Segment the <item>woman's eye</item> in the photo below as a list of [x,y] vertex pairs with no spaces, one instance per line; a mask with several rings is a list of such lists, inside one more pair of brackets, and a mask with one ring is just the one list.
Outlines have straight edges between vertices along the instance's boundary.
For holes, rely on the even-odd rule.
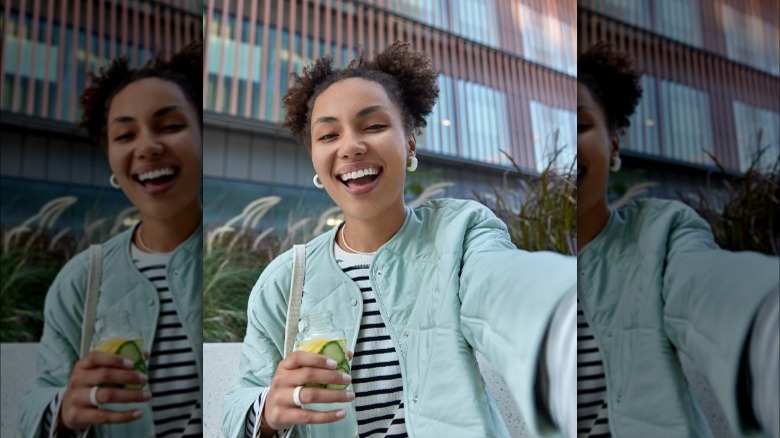
[[126,141],[132,138],[133,133],[123,133],[114,137],[114,141],[121,142]]
[[336,137],[336,135],[334,134],[327,134],[322,136],[318,139],[321,141],[325,141]]
[[171,124],[166,124],[163,128],[164,130],[169,131],[175,131],[180,129],[184,127],[184,125],[180,123],[169,123]]
[[375,124],[371,125],[366,129],[371,130],[378,130],[386,127],[386,125],[380,124]]

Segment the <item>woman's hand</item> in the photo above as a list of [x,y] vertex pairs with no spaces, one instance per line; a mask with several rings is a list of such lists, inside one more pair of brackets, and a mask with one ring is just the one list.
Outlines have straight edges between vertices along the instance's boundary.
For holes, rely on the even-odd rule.
[[[344,418],[346,412],[342,409],[323,412],[303,409],[295,405],[293,401],[293,393],[296,387],[311,383],[344,385],[351,382],[351,376],[340,371],[336,371],[336,362],[322,355],[299,351],[290,354],[279,363],[265,400],[263,411],[261,415],[261,425],[263,429],[263,436],[268,436],[276,430],[285,429],[296,424],[314,424],[334,422]],[[331,389],[310,388],[305,387],[300,390],[299,397],[302,404],[321,403],[350,402],[356,397],[352,391]]]
[[[76,363],[63,396],[58,422],[59,426],[72,430],[83,429],[93,424],[124,423],[136,420],[142,416],[142,410],[136,410],[121,412],[116,412],[100,409],[92,404],[90,400],[90,392],[94,386],[106,383],[121,385],[129,384],[144,385],[148,380],[147,376],[134,371],[132,362],[121,356],[99,351],[91,351]],[[148,390],[101,387],[97,390],[96,397],[99,404],[112,403],[146,402],[152,397]]]

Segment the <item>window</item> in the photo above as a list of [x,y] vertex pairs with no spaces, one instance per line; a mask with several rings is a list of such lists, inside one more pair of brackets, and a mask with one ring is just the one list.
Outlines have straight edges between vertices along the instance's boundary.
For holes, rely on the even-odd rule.
[[577,46],[576,35],[576,30],[570,25],[553,16],[542,14],[527,6],[521,4],[519,10],[522,35],[524,58],[544,65],[573,76],[576,75],[576,56],[575,51]]
[[699,5],[699,1],[687,0],[656,0],[654,3],[656,22],[656,30],[660,33],[676,40],[698,47],[702,47],[702,38]]
[[762,152],[758,164],[759,168],[770,169],[780,154],[780,114],[770,110],[753,107],[742,102],[734,101],[733,106],[737,137],[740,171],[744,171],[748,169],[753,161],[757,159],[759,152]]
[[770,73],[776,76],[780,76],[780,36],[778,28],[760,18],[742,13],[727,4],[722,4],[723,31],[726,38],[727,48],[727,55],[730,59],[748,64],[763,71]]
[[677,83],[663,80],[659,81],[662,106],[664,151],[665,157],[687,162],[708,165],[714,165],[706,152],[713,153],[713,141],[711,109],[709,95],[705,92]]
[[574,112],[546,105],[536,101],[530,101],[530,107],[534,150],[536,165],[536,170],[540,172],[545,169],[550,162],[555,158],[554,168],[566,168],[574,162],[576,154],[576,116]]

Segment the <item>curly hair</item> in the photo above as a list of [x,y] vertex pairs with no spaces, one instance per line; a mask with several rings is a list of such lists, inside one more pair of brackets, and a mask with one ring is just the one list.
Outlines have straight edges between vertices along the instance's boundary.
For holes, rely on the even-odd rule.
[[107,118],[111,103],[114,97],[129,84],[141,79],[154,77],[173,82],[179,86],[198,114],[198,120],[202,125],[202,92],[203,57],[202,42],[196,41],[189,44],[166,61],[158,56],[146,63],[143,67],[134,69],[129,66],[129,58],[125,56],[113,60],[101,68],[97,75],[90,74],[90,83],[81,95],[80,102],[83,112],[79,126],[85,128],[88,134],[103,150],[107,152]]
[[630,125],[629,117],[633,114],[642,95],[642,89],[640,83],[641,73],[636,70],[632,59],[628,54],[614,50],[610,43],[600,42],[579,56],[577,67],[578,81],[587,87],[593,96],[601,105],[606,115],[608,131],[620,133]]
[[282,126],[288,127],[295,138],[311,150],[311,114],[316,98],[332,84],[348,78],[360,78],[376,82],[382,86],[392,101],[400,107],[405,133],[410,134],[414,132],[419,133],[427,124],[425,118],[430,114],[439,94],[437,79],[438,73],[432,67],[432,62],[426,54],[413,51],[409,43],[398,41],[369,60],[361,49],[357,59],[351,61],[346,68],[333,69],[330,55],[318,59],[312,64],[305,68],[300,76],[295,73],[289,75],[294,84],[288,89],[283,101],[286,111],[286,116]]

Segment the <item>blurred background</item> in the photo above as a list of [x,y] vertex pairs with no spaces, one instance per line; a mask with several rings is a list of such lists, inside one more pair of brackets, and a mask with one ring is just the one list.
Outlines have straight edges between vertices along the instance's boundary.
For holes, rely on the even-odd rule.
[[682,200],[694,208],[711,226],[717,243],[725,249],[757,251],[775,255],[780,254],[780,27],[780,4],[775,0],[717,0],[711,1],[653,0],[579,0],[577,14],[578,54],[602,40],[610,42],[619,50],[631,53],[642,74],[643,97],[621,142],[622,170],[610,177],[610,196],[616,205],[638,196],[652,196]]

